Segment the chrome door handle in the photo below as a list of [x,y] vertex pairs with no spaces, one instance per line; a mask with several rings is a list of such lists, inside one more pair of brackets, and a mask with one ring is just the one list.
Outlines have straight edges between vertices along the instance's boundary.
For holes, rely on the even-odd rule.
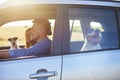
[[32,74],[28,77],[30,77],[30,79],[34,79],[39,78],[48,77],[57,76],[58,72],[57,74],[57,71],[51,71],[47,72],[43,72],[34,74]]

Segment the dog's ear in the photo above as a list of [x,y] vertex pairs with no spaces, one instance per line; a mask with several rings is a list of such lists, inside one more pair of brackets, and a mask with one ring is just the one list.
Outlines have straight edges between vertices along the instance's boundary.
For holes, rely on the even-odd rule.
[[10,41],[10,39],[7,40]]
[[11,41],[11,38],[8,38],[8,41]]
[[19,38],[17,37],[12,38],[15,40],[16,40]]

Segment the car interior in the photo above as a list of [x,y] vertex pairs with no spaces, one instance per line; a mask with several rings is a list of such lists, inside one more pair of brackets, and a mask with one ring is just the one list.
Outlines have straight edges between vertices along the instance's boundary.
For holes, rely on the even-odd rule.
[[[18,5],[18,7],[3,9],[0,13],[1,14],[5,16],[0,17],[0,31],[1,29],[0,33],[1,37],[0,41],[1,39],[0,44],[0,50],[9,49],[10,49],[10,45],[8,41],[8,38],[12,36],[18,37],[18,41],[19,45],[21,48],[25,48],[26,46],[25,41],[26,43],[25,38],[25,32],[28,28],[32,27],[32,20],[36,18],[44,18],[48,19],[51,24],[51,26],[52,34],[54,31],[55,22],[56,14],[56,6],[43,5],[45,6],[33,5],[32,6],[28,5],[30,6],[25,6],[19,7]],[[17,27],[16,24],[15,24],[11,26],[5,24],[13,23],[17,23],[18,21]],[[51,36],[47,36],[52,40],[53,36],[53,33]],[[19,24],[18,26],[19,22],[21,22],[20,26]],[[31,24],[27,24],[28,21]],[[8,11],[9,13],[9,15],[7,15]],[[6,16],[5,14],[6,13]],[[22,24],[24,25],[21,25]],[[4,36],[5,35],[7,36]]]

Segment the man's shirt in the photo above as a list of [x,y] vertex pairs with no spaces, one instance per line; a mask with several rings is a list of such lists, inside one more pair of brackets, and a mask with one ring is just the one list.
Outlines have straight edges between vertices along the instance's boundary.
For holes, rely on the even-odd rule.
[[50,54],[51,50],[51,40],[47,38],[46,38],[42,40],[36,43],[36,44],[29,48],[18,49],[10,50],[8,51],[10,56],[10,57],[14,58],[15,57],[30,56],[38,56],[48,54]]

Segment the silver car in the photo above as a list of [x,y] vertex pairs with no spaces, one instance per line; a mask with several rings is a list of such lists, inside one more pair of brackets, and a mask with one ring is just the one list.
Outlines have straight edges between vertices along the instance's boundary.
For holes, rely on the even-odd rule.
[[[31,25],[27,25],[28,23],[27,22],[19,24],[16,27],[16,24],[15,24],[11,26],[5,25],[12,22],[26,21],[31,22],[33,19],[42,17],[43,18],[47,18],[51,23],[51,28],[53,33],[53,35],[48,37],[52,40],[51,53],[50,55],[45,55],[37,57],[31,56],[15,57],[17,58],[0,59],[0,80],[120,80],[120,2],[118,1],[95,1],[69,0],[12,0],[0,5],[0,50],[5,50],[10,48],[7,38],[10,36],[17,36],[19,41],[20,46],[21,48],[25,48],[26,44],[25,43],[25,30],[30,27],[31,27]],[[97,40],[97,43],[91,44],[90,43],[94,41],[90,41],[87,39],[93,39],[91,36],[93,35],[96,40],[99,36],[99,40]]]

